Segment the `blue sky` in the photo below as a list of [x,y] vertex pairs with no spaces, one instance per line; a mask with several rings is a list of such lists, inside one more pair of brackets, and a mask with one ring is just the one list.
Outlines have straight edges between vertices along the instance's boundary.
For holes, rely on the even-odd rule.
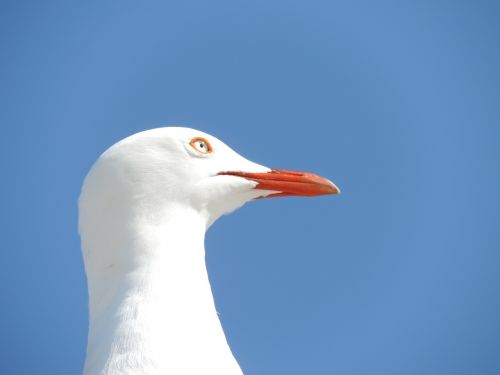
[[183,125],[209,132],[252,160],[272,167],[312,171],[331,178],[343,190],[341,197],[289,198],[257,201],[220,220],[207,234],[207,261],[218,308],[231,347],[246,374],[441,375],[500,374],[500,199],[500,24],[497,1],[217,1],[137,2],[3,1],[0,7],[0,84],[2,246],[0,252],[0,372],[7,374],[78,374],[85,356],[87,321],[87,294],[77,231],[77,199],[83,177],[99,154],[113,143],[140,130],[167,125]]

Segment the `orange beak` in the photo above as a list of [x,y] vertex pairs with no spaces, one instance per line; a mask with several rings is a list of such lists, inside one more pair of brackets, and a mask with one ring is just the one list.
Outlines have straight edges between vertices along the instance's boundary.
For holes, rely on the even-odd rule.
[[255,173],[232,171],[219,173],[219,175],[229,175],[241,177],[253,181],[257,182],[255,189],[276,191],[277,193],[268,195],[265,197],[292,196],[315,196],[333,194],[339,194],[340,190],[337,186],[327,179],[311,173],[290,171],[274,169],[266,173]]

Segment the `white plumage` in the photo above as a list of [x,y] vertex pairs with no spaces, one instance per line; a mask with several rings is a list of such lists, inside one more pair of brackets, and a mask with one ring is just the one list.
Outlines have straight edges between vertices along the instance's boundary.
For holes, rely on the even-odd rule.
[[215,138],[195,130],[184,128],[159,128],[136,134],[121,141],[110,148],[97,160],[85,180],[79,202],[79,227],[88,282],[90,319],[87,354],[84,373],[88,375],[102,374],[221,375],[237,375],[242,373],[229,348],[217,315],[205,265],[204,235],[206,230],[218,217],[239,207],[249,200],[270,195],[314,195],[338,193],[338,189],[330,182],[315,175],[273,170],[249,161]]

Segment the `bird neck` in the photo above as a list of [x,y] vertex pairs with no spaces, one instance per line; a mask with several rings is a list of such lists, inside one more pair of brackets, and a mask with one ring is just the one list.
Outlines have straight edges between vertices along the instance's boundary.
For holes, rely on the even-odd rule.
[[[126,250],[128,260],[122,263],[118,262],[97,266],[86,259],[86,264],[89,283],[90,313],[89,333],[85,375],[102,374],[196,374],[241,375],[241,370],[232,355],[223,332],[215,307],[205,263],[204,238],[207,222],[196,213],[182,211],[173,213],[160,220],[139,220],[129,227],[126,241],[118,241],[115,245],[120,246],[128,242],[131,248]],[[108,255],[124,249],[89,249],[93,255],[101,250]]]

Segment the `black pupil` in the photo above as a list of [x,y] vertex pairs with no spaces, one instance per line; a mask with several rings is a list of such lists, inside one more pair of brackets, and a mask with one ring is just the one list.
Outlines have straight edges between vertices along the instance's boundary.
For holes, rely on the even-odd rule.
[[199,145],[201,148],[204,148],[205,146],[201,141]]

